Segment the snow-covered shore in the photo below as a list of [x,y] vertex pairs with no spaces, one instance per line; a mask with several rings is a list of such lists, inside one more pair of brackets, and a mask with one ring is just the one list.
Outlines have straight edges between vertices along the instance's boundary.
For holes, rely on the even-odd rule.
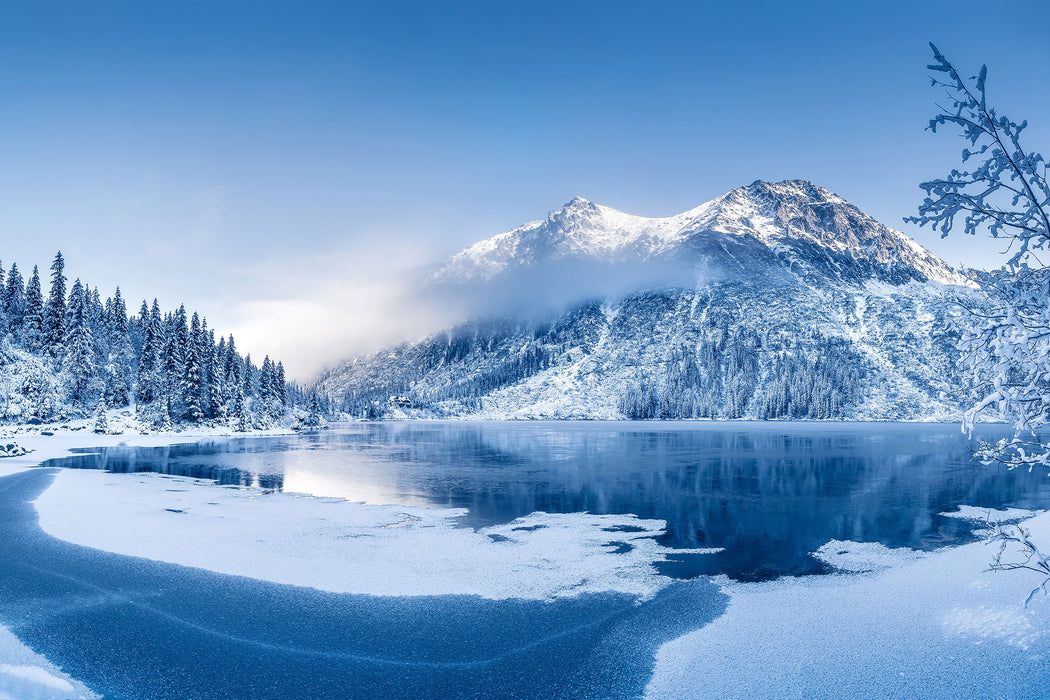
[[455,520],[464,510],[354,503],[337,499],[268,492],[252,487],[219,486],[204,480],[153,474],[113,474],[92,470],[67,470],[58,474],[53,485],[35,502],[43,530],[54,537],[93,548],[255,578],[337,592],[394,596],[462,594],[493,598],[551,599],[607,590],[647,598],[672,581],[653,566],[674,550],[660,546],[653,538],[663,532],[665,522],[626,515],[557,514],[535,513],[505,524],[475,530],[456,526]]
[[[984,697],[1014,698],[1045,697],[1050,663],[1046,650],[1050,635],[1050,599],[1038,594],[1026,608],[1023,602],[1042,578],[1029,571],[988,571],[995,546],[980,542],[917,556],[907,550],[890,550],[865,544],[838,542],[828,559],[842,558],[842,570],[856,570],[858,560],[868,559],[870,573],[792,578],[753,584],[723,581],[723,589],[731,598],[726,613],[709,625],[664,645],[658,653],[656,668],[646,693],[649,698],[717,697],[842,698],[912,697],[935,698]],[[1025,521],[1036,541],[1050,542],[1050,512]],[[1016,512],[993,513],[993,519],[1011,520]],[[975,514],[988,509],[962,509]]]
[[228,427],[197,426],[176,431],[144,431],[132,419],[122,424],[116,411],[111,411],[110,432],[99,434],[92,431],[92,419],[77,419],[50,425],[16,426],[8,425],[0,426],[0,443],[12,442],[28,450],[26,455],[0,458],[0,477],[15,473],[38,465],[47,460],[71,455],[73,449],[84,449],[125,444],[137,446],[160,446],[191,442],[210,436],[252,436],[285,435],[294,432],[284,428],[233,433]]

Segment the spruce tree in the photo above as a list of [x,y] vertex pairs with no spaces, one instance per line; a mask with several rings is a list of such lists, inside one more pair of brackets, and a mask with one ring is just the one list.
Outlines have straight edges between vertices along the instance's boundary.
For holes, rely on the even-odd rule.
[[157,331],[146,301],[143,300],[140,312],[143,339],[143,343],[137,370],[136,403],[140,405],[148,404],[156,398],[153,384],[158,352]]
[[104,307],[97,287],[91,288],[85,284],[85,313],[96,342],[96,349],[99,355],[104,356],[109,339],[108,330],[105,324]]
[[107,358],[105,379],[106,389],[106,402],[113,407],[129,405],[131,398],[132,372],[134,353],[130,340],[128,319],[126,307],[118,286],[113,297],[107,299],[105,318],[105,331],[108,338],[107,346]]
[[284,410],[279,397],[277,377],[275,367],[267,354],[264,360],[259,376],[259,397],[265,413],[270,420],[276,420]]
[[200,406],[205,418],[212,418],[210,398],[211,394],[210,386],[213,381],[213,347],[212,334],[208,331],[206,318],[201,317],[198,331],[196,333],[195,343],[200,363],[200,370],[201,380],[198,394]]
[[27,286],[25,304],[25,313],[22,331],[22,342],[24,347],[31,352],[38,353],[44,349],[44,305],[38,268],[34,266],[33,273]]
[[3,307],[4,317],[7,323],[7,332],[15,335],[19,334],[23,324],[26,310],[25,287],[23,279],[16,264],[12,264],[11,270],[7,277],[3,295]]
[[66,338],[66,329],[65,325],[66,313],[64,261],[60,250],[56,255],[51,266],[51,287],[44,313],[43,338],[44,349],[47,355],[57,361],[62,356]]
[[6,288],[4,282],[4,270],[1,261],[0,263],[0,329],[6,329],[7,325],[6,312],[5,304],[3,302],[4,293]]
[[276,369],[276,378],[277,382],[278,398],[282,405],[287,405],[287,398],[286,383],[285,370],[282,362],[278,361]]
[[108,430],[108,422],[106,412],[106,406],[104,400],[100,399],[97,405],[95,413],[95,422],[93,432],[101,434],[105,434]]
[[201,403],[201,364],[200,349],[197,341],[200,333],[200,324],[198,315],[194,312],[189,331],[189,341],[186,346],[184,368],[180,390],[183,408],[182,417],[194,423],[199,422],[205,417]]
[[249,352],[244,358],[242,379],[243,387],[243,391],[246,397],[250,397],[254,395],[254,368],[251,361],[251,356]]
[[208,412],[211,417],[221,422],[225,421],[227,417],[226,405],[225,384],[222,368],[222,359],[225,349],[225,339],[221,338],[217,346],[214,341],[214,334],[212,330],[209,334],[208,350],[211,354],[210,369],[210,381],[208,387]]
[[247,401],[242,387],[238,386],[235,391],[232,410],[231,421],[231,425],[234,430],[241,432],[249,430],[251,426],[251,422],[247,407]]
[[162,389],[163,400],[167,407],[169,416],[181,416],[182,402],[181,390],[183,373],[185,368],[185,359],[181,343],[177,317],[173,314],[169,314],[162,325],[165,330],[165,340],[161,354],[161,361],[158,373]]
[[224,365],[225,379],[230,392],[229,400],[235,399],[235,392],[236,388],[241,387],[241,366],[240,359],[236,350],[234,337],[231,332],[226,348],[226,356]]
[[62,355],[62,367],[69,385],[70,399],[82,406],[89,400],[92,389],[92,383],[97,375],[94,342],[87,314],[88,298],[78,278],[70,294],[70,320],[69,332]]

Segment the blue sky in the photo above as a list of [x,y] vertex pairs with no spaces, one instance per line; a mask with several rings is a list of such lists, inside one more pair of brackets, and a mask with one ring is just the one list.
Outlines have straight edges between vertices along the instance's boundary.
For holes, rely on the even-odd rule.
[[391,302],[411,268],[544,214],[577,195],[633,213],[655,216],[677,213],[755,179],[807,178],[835,191],[880,220],[908,232],[951,263],[996,266],[998,245],[961,236],[942,239],[901,223],[921,198],[917,183],[957,165],[960,140],[923,131],[937,97],[926,81],[930,39],[965,71],[989,64],[990,100],[1011,116],[1029,119],[1028,145],[1050,152],[1050,2],[1013,2],[1011,15],[977,2],[686,3],[682,2],[369,2],[365,3],[45,2],[0,3],[0,260],[45,265],[60,246],[72,270],[108,291],[118,281],[131,299],[157,295],[166,306],[183,301],[204,311],[214,325],[237,332],[241,348],[282,357],[300,378],[334,359],[423,329],[429,319]]

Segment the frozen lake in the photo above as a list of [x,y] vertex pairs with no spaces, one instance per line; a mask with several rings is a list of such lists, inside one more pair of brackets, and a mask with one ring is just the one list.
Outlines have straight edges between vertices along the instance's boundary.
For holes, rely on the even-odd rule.
[[[974,523],[940,515],[959,506],[1042,508],[1050,507],[1050,480],[1042,473],[1011,472],[974,463],[970,458],[971,441],[954,425],[823,423],[520,423],[417,422],[350,424],[331,431],[280,437],[223,438],[167,447],[108,447],[81,456],[51,461],[47,465],[127,472],[151,471],[371,503],[467,508],[461,526],[476,527],[504,523],[533,512],[629,514],[668,522],[661,544],[675,548],[722,547],[722,554],[682,555],[658,565],[662,573],[679,579],[724,572],[736,580],[754,581],[789,575],[825,573],[825,565],[809,554],[830,540],[848,540],[925,550],[971,541]],[[985,427],[982,436],[1000,436],[1003,428]]]
[[[809,623],[800,642],[790,641],[798,626],[792,621],[844,587],[806,588],[800,599],[748,616],[769,594],[760,582],[786,574],[823,574],[826,566],[810,554],[834,539],[926,550],[974,541],[974,522],[940,515],[959,506],[1041,508],[1050,506],[1050,481],[1045,474],[1012,473],[972,463],[969,442],[953,425],[697,423],[460,423],[358,423],[319,433],[277,437],[219,438],[161,448],[106,447],[47,465],[109,470],[117,474],[29,470],[0,480],[0,623],[68,674],[109,698],[269,698],[640,697],[653,677],[658,650],[671,643],[655,693],[667,697],[707,697],[705,669],[732,669],[743,661],[693,660],[739,643],[741,658],[752,658],[753,632],[733,633],[740,624],[770,624],[783,610],[787,621],[763,663],[787,657],[786,679],[827,656],[801,642],[826,643],[837,649],[864,636],[851,628],[825,640],[826,619]],[[175,540],[181,523],[208,516],[146,505],[119,493],[178,498],[221,492],[238,497],[194,496],[226,503],[214,527],[228,531],[245,526],[234,517],[289,498],[184,481],[120,474],[141,471],[214,479],[219,482],[381,504],[467,509],[441,536],[497,526],[536,511],[634,515],[668,522],[661,543],[675,549],[721,547],[721,554],[677,554],[654,564],[669,578],[650,598],[597,588],[570,597],[495,599],[477,594],[412,595],[339,593],[108,551],[106,542],[86,547],[43,532],[34,504],[62,474],[93,482],[99,520],[124,500],[148,511],[162,538]],[[934,610],[934,636],[904,647],[904,659],[949,655],[970,666],[988,657],[984,688],[998,687],[1006,663],[1011,687],[1022,688],[1032,668],[1042,675],[1045,663],[998,642],[978,647],[967,637],[943,633],[942,612]],[[869,667],[854,664],[835,676],[900,680],[896,643],[878,645],[890,656]],[[624,525],[602,531],[597,557],[621,560],[635,531]],[[895,638],[931,604],[919,601],[920,610],[892,614],[883,637]],[[986,567],[979,551],[949,600],[984,594],[965,577]],[[500,557],[522,553],[497,536],[475,535]],[[858,604],[848,599],[834,614],[832,622],[853,619]],[[718,628],[717,643],[676,641]],[[332,499],[292,499],[297,507],[331,507]],[[475,541],[471,553],[454,549],[449,565],[483,553]],[[769,675],[762,665],[739,679],[747,686]],[[553,573],[525,562],[523,576],[543,579]],[[947,696],[958,673],[950,663],[940,683]],[[705,575],[719,572],[743,582],[723,587]],[[253,546],[269,547],[265,533],[248,530]],[[387,539],[406,537],[411,529],[379,529]],[[118,518],[113,526],[140,539],[142,533]],[[888,593],[879,610],[910,599]],[[827,679],[812,674],[801,678],[821,688]],[[720,676],[723,686],[737,678],[728,671]],[[782,582],[832,580],[811,576]],[[926,578],[945,569],[933,562]]]

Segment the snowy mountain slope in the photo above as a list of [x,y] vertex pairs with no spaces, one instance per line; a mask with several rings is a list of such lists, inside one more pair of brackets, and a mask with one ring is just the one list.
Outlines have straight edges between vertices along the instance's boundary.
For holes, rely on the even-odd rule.
[[[535,221],[475,244],[450,258],[433,277],[436,283],[460,283],[489,280],[513,270],[573,258],[587,258],[611,262],[662,257],[683,257],[696,262],[716,260],[745,272],[751,256],[773,253],[787,263],[854,263],[890,278],[896,275],[951,284],[966,284],[965,278],[907,236],[881,224],[836,195],[809,182],[796,180],[772,184],[759,181],[677,215],[660,219],[635,216],[576,197],[561,209],[550,213],[545,221]],[[745,253],[735,257],[729,247]]]
[[354,360],[322,376],[317,384],[354,414],[510,418],[764,418],[949,419],[957,415],[966,398],[954,362],[956,337],[946,326],[942,301],[948,295],[973,293],[964,277],[906,236],[881,224],[830,192],[802,180],[770,184],[757,181],[680,215],[657,220],[633,216],[577,198],[547,218],[485,240],[450,258],[431,281],[435,289],[452,286],[483,295],[518,274],[559,283],[551,271],[574,260],[603,265],[613,277],[623,264],[648,266],[659,273],[670,263],[695,271],[692,284],[674,282],[574,299],[556,312],[517,316],[508,311],[469,321],[424,340]]

